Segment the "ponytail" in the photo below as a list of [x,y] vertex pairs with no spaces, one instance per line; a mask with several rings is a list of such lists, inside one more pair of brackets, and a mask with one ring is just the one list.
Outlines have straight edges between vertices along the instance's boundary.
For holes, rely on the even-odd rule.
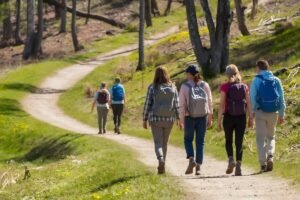
[[193,80],[196,85],[201,79],[201,78],[199,74],[198,72],[195,76],[194,74]]

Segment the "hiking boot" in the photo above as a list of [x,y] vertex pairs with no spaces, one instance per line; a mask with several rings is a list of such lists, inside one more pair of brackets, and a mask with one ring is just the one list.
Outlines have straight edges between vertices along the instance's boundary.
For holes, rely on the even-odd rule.
[[273,171],[273,156],[269,155],[268,157],[266,169],[267,172],[272,171]]
[[120,128],[117,128],[117,134],[121,134]]
[[165,174],[165,163],[163,159],[160,159],[159,162],[159,164],[157,168],[158,172],[158,174]]
[[238,161],[236,164],[235,172],[235,176],[242,176],[241,164],[242,163]]
[[194,173],[193,172],[193,170],[196,165],[195,160],[194,162],[194,158],[190,158],[189,161],[189,163],[185,173],[186,175]]
[[116,135],[117,131],[117,127],[114,128],[114,132]]
[[260,173],[268,172],[267,171],[267,165],[262,165],[261,168]]
[[98,133],[98,134],[102,134],[102,133],[101,129]]
[[236,166],[236,165],[233,158],[229,158],[228,165],[226,172],[226,174],[231,174]]
[[202,173],[200,173],[201,165],[197,163],[196,166],[196,168],[195,175],[198,176]]
[[106,129],[103,129],[103,134],[106,134]]

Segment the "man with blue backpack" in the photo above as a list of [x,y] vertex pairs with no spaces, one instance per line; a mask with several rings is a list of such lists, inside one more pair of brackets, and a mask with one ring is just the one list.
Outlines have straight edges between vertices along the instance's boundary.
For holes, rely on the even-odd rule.
[[122,133],[120,131],[121,119],[124,107],[125,101],[125,91],[124,87],[121,83],[121,79],[120,78],[116,78],[115,80],[115,84],[112,86],[111,91],[111,105],[113,113],[113,118],[115,129],[114,127],[114,132],[118,134]]
[[257,62],[257,74],[254,79],[252,83],[250,92],[252,108],[254,113],[255,120],[256,126],[256,139],[259,157],[259,161],[261,166],[261,172],[267,172],[273,170],[273,158],[275,151],[275,135],[276,127],[277,123],[281,125],[284,121],[285,110],[286,108],[283,88],[280,79],[274,76],[271,71],[269,71],[270,66],[266,60],[261,60]]

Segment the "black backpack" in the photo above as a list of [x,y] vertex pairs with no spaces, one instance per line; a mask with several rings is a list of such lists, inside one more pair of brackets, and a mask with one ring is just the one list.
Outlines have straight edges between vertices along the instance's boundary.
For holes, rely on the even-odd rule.
[[230,84],[229,89],[227,95],[227,104],[228,102],[227,109],[227,113],[230,115],[234,116],[238,116],[246,114],[247,107],[246,94],[246,87],[244,84],[240,83],[232,83],[234,84]]

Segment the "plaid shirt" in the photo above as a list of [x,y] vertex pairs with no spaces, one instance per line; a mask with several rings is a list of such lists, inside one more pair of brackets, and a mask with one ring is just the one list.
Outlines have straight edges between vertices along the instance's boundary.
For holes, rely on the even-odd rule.
[[163,116],[158,116],[154,115],[153,111],[154,99],[154,90],[152,85],[151,84],[148,88],[148,90],[146,100],[144,106],[143,119],[144,121],[155,122],[165,121],[174,122],[179,119],[179,99],[177,89],[175,89],[174,103],[173,106],[174,115],[172,116],[167,117]]

